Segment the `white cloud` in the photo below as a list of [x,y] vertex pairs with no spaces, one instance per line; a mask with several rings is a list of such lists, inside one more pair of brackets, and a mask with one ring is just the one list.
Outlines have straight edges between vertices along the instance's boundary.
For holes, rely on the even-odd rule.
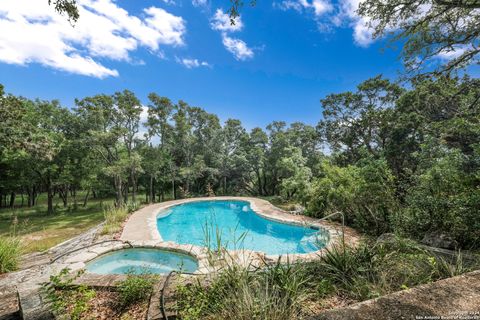
[[196,7],[203,7],[207,6],[208,2],[208,0],[192,0],[192,5]]
[[292,9],[296,11],[301,12],[304,10],[308,10],[312,12],[316,16],[314,17],[319,17],[333,10],[333,7],[329,0],[313,0],[310,2],[306,0],[285,0],[279,3],[274,3],[274,6],[282,10],[290,10]]
[[184,66],[189,69],[193,68],[197,68],[202,66],[204,67],[208,67],[210,66],[209,63],[208,63],[204,61],[200,61],[197,59],[191,59],[185,58],[181,59],[177,57],[176,56],[176,61]]
[[307,0],[285,0],[274,5],[274,6],[282,10],[294,10],[300,13],[304,11],[311,11],[321,32],[330,31],[332,26],[339,27],[345,26],[351,28],[353,32],[353,37],[354,41],[357,45],[366,47],[373,42],[373,29],[368,26],[369,20],[358,15],[357,12],[358,7],[361,0],[339,0],[335,6],[328,0],[313,0],[310,2]]
[[243,23],[240,17],[235,18],[235,24],[232,24],[231,21],[230,16],[221,9],[217,9],[214,16],[212,17],[210,25],[212,29],[221,32],[222,42],[226,49],[234,55],[235,59],[242,61],[253,58],[254,54],[253,50],[249,48],[247,44],[242,40],[237,38],[233,38],[228,35],[230,33],[240,31],[243,29]]
[[212,29],[224,32],[233,32],[242,30],[243,26],[243,23],[239,16],[237,17],[234,24],[231,23],[231,20],[229,15],[221,10],[222,9],[217,9],[215,13],[215,14],[211,20],[211,25]]
[[331,12],[333,10],[333,6],[332,5],[329,1],[319,0],[313,0],[312,4],[310,5],[313,7],[315,15],[318,16],[320,16],[324,14],[325,13]]
[[465,47],[454,47],[456,48],[446,49],[442,50],[438,55],[437,53],[437,58],[438,58],[444,61],[449,61],[455,59],[459,57],[463,54],[465,53],[466,49]]
[[29,0],[20,1],[10,0],[1,0],[0,6],[0,61],[12,64],[25,65],[31,63],[37,63],[67,72],[100,78],[111,76],[118,76],[118,72],[103,65],[100,60],[132,61],[130,54],[142,46],[157,54],[161,54],[160,45],[178,46],[184,44],[183,37],[186,31],[185,23],[182,18],[173,15],[160,8],[152,7],[142,10],[145,16],[143,20],[130,14],[111,0],[78,0],[80,18],[74,28],[70,25],[66,18],[55,13],[47,1]]
[[341,0],[339,12],[333,19],[338,22],[342,23],[347,23],[353,30],[353,37],[356,44],[360,46],[367,47],[374,41],[373,36],[374,30],[368,26],[370,20],[364,17],[360,17],[357,13],[358,8],[361,0]]
[[227,34],[223,33],[222,36],[222,41],[226,49],[232,53],[237,60],[246,60],[252,58],[253,58],[254,54],[253,50],[249,48],[245,42],[239,39],[229,37]]

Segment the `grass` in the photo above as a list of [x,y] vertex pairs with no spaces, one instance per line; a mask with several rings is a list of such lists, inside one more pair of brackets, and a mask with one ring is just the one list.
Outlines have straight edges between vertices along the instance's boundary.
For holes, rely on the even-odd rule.
[[105,224],[102,231],[103,234],[113,234],[121,230],[122,225],[129,213],[128,206],[123,206],[116,208],[113,204],[103,209],[104,218],[105,220]]
[[10,272],[16,270],[22,250],[20,239],[14,235],[9,236],[0,236],[0,274],[3,273]]
[[45,196],[41,195],[36,206],[30,208],[26,207],[13,209],[3,208],[0,211],[0,236],[5,236],[10,235],[15,216],[18,222],[17,227],[17,233],[25,248],[23,252],[27,253],[37,251],[42,251],[73,237],[104,221],[103,206],[113,203],[112,199],[93,199],[89,201],[86,207],[79,206],[75,211],[72,207],[63,208],[60,199],[56,199],[55,208],[55,213],[50,215],[46,214],[47,209]]
[[137,275],[129,273],[126,279],[118,283],[119,303],[121,308],[125,308],[139,302],[143,302],[147,300],[153,292],[154,286],[155,281],[158,280],[157,277],[147,273],[141,275]]
[[267,320],[288,319],[302,319],[310,316],[322,309],[358,302],[463,273],[479,267],[480,263],[466,265],[461,256],[455,261],[447,261],[424,250],[412,241],[398,238],[388,242],[380,243],[368,240],[353,248],[338,246],[329,249],[319,260],[292,264],[277,264],[260,270],[254,271],[233,263],[226,266],[217,276],[204,282],[200,279],[193,283],[181,283],[176,287],[177,299],[177,308],[182,319],[263,319]]
[[228,265],[223,271],[206,286],[200,281],[190,284],[181,284],[176,288],[177,300],[177,307],[181,318],[185,320],[202,319],[237,319],[242,320],[259,319],[280,320],[298,318],[302,302],[306,297],[305,285],[308,279],[302,266],[298,266],[278,263],[274,266],[257,272],[253,272],[247,268],[233,264]]

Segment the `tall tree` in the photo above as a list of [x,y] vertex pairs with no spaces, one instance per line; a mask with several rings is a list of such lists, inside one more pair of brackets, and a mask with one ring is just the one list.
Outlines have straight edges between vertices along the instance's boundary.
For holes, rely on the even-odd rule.
[[[393,41],[401,40],[403,47],[403,57],[408,71],[414,73],[433,74],[438,75],[447,74],[456,69],[470,65],[479,63],[480,43],[480,26],[478,22],[480,18],[480,3],[476,0],[415,0],[409,1],[387,0],[369,0],[360,2],[358,11],[360,15],[367,18],[370,26],[375,30],[374,37],[381,37],[386,34],[393,34]],[[442,55],[451,59],[445,63],[441,63],[432,71],[430,66],[426,71],[423,67],[439,61]]]
[[[122,92],[116,92],[113,97],[113,102],[115,106],[115,114],[116,126],[122,137],[125,149],[127,153],[127,163],[129,174],[130,182],[132,186],[132,202],[135,203],[137,191],[138,173],[142,170],[141,165],[141,158],[138,152],[138,148],[140,137],[138,136],[140,125],[140,116],[143,109],[140,102],[133,92],[125,90]],[[128,192],[128,184],[126,189]]]
[[331,94],[321,100],[324,118],[319,124],[320,129],[333,151],[341,156],[343,162],[350,163],[357,161],[361,156],[362,150],[374,156],[378,156],[386,142],[390,111],[394,106],[396,101],[403,92],[402,88],[379,76],[361,83],[358,87],[356,92],[348,92],[337,94]]

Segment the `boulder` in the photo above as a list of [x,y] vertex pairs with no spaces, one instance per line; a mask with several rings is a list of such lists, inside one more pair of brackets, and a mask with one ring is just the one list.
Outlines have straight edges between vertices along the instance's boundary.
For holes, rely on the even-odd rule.
[[394,242],[396,239],[396,235],[393,233],[383,233],[385,234],[381,234],[377,239],[376,242],[379,243]]
[[457,241],[455,241],[452,237],[447,234],[439,232],[433,232],[425,234],[425,235],[421,241],[422,244],[429,246],[438,248],[451,249],[455,249],[458,245]]

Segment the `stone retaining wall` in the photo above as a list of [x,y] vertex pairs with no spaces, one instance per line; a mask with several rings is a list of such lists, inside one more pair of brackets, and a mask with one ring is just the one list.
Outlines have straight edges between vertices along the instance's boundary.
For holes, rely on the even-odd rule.
[[375,299],[369,300],[346,307],[326,311],[308,320],[365,320],[369,319],[376,320],[390,320],[405,319],[418,320],[423,319],[480,320],[480,269],[466,274],[415,287],[411,289],[398,292]]

